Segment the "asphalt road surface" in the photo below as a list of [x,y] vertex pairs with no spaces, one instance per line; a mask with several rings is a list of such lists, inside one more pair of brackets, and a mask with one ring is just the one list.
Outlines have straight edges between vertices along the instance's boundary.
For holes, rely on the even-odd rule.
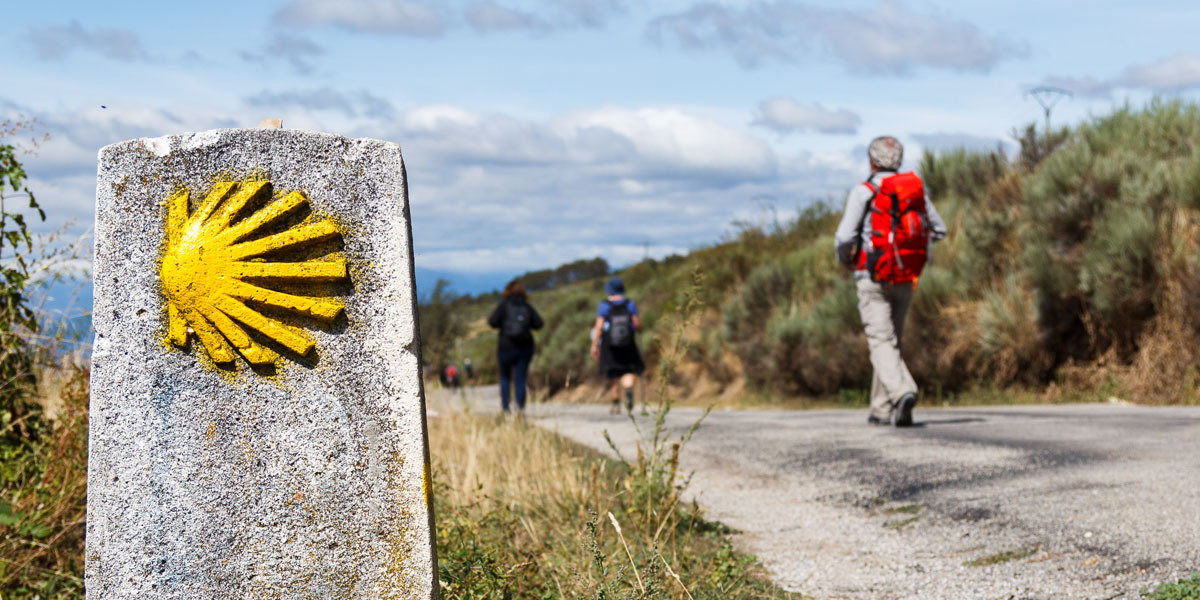
[[[711,413],[682,454],[683,468],[695,472],[690,490],[711,517],[737,530],[735,545],[758,556],[776,583],[814,598],[1072,598],[1141,598],[1139,590],[1200,570],[1200,408],[1155,408],[1109,405],[1070,405],[917,409],[913,428],[897,429],[867,425],[865,410],[773,411],[727,411]],[[629,457],[639,437],[628,417],[611,417],[603,405],[546,405],[531,407],[530,420],[608,453],[602,434],[605,429]],[[668,425],[679,432],[700,417],[696,409],[676,409],[669,416]]]

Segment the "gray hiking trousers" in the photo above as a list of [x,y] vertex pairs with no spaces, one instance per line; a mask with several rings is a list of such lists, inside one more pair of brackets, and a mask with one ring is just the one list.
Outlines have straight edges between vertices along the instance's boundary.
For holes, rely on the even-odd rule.
[[859,311],[866,335],[870,352],[870,360],[874,371],[870,395],[871,415],[881,419],[889,419],[896,403],[905,393],[917,393],[917,387],[901,355],[900,345],[906,315],[912,298],[913,288],[911,284],[888,285],[875,282],[866,276],[856,274],[856,283]]

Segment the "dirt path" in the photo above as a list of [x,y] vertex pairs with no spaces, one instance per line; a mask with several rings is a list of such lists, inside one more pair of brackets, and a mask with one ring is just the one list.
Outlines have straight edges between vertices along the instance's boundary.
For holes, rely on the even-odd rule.
[[[863,410],[717,412],[709,416],[683,455],[684,468],[695,471],[692,489],[710,516],[738,530],[734,543],[760,557],[777,583],[816,598],[1140,598],[1138,590],[1200,569],[1200,409],[1077,405],[918,410],[916,427],[904,430],[867,426]],[[532,421],[608,453],[602,434],[606,428],[618,446],[632,454],[637,435],[627,417],[610,417],[603,406],[539,405],[529,411]],[[680,430],[698,418],[697,410],[676,409],[668,422]]]

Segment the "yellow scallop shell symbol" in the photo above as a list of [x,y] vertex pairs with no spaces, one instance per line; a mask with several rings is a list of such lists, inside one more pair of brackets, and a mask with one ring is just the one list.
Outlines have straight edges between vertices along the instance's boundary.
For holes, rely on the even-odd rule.
[[280,283],[298,284],[346,281],[348,276],[346,259],[337,255],[296,262],[274,262],[266,257],[341,237],[338,228],[331,220],[310,220],[269,235],[262,235],[308,205],[308,198],[295,190],[267,203],[244,218],[237,219],[246,207],[258,205],[272,197],[272,187],[269,181],[218,182],[196,210],[189,215],[189,192],[183,188],[168,199],[167,249],[160,268],[162,287],[168,302],[168,339],[177,346],[186,345],[189,334],[194,333],[215,363],[231,363],[239,353],[250,365],[274,364],[280,354],[255,340],[252,331],[297,354],[306,355],[314,348],[314,341],[306,332],[259,312],[258,306],[331,322],[345,309],[343,303],[335,299],[296,295],[272,289]]

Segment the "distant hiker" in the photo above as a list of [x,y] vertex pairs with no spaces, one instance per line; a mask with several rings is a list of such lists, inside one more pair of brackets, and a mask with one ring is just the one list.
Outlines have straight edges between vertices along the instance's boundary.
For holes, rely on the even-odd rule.
[[528,302],[528,296],[520,280],[513,280],[504,287],[501,301],[488,318],[488,323],[492,328],[499,329],[497,354],[501,400],[501,407],[504,413],[510,413],[510,381],[514,388],[517,410],[523,415],[526,397],[526,379],[529,365],[536,350],[532,331],[543,327],[542,318]]
[[459,387],[458,371],[455,365],[452,363],[446,366],[444,371],[445,373],[445,381],[448,386],[454,388]]
[[607,297],[599,305],[596,321],[592,333],[591,356],[599,361],[599,373],[610,381],[612,400],[611,413],[620,413],[620,397],[618,385],[624,390],[627,409],[633,411],[633,388],[637,377],[643,373],[645,368],[636,340],[636,332],[641,329],[637,306],[632,299],[626,298],[623,281],[618,277],[613,277],[604,287]]
[[463,368],[463,373],[468,384],[473,383],[474,375],[474,371],[471,359],[470,357],[464,359]]
[[895,137],[881,136],[870,142],[868,152],[871,174],[865,182],[854,187],[848,194],[842,219],[836,231],[835,239],[838,261],[854,271],[860,315],[867,338],[873,372],[868,423],[904,427],[912,425],[912,411],[918,399],[918,388],[901,355],[900,347],[905,317],[931,243],[946,236],[946,226],[925,193],[921,179],[913,172],[897,173],[903,159],[903,147]]

